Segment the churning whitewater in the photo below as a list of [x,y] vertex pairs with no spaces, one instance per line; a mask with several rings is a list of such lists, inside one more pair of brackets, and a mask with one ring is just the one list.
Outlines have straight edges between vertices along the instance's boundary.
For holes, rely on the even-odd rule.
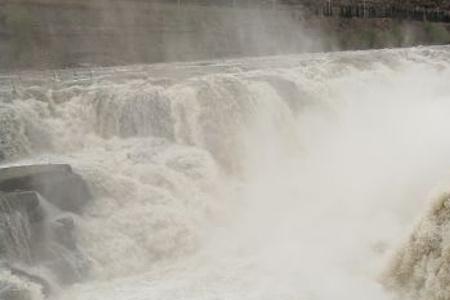
[[[417,225],[422,216],[429,220],[433,200],[450,189],[450,47],[428,47],[422,48],[298,55],[187,63],[179,63],[2,76],[0,112],[1,153],[8,165],[33,162],[70,163],[88,182],[94,196],[84,215],[76,219],[79,246],[91,264],[90,274],[83,282],[59,291],[54,297],[63,300],[206,300],[219,299],[242,300],[344,300],[408,298],[444,299],[450,274],[432,277],[432,268],[427,268],[427,234],[433,235],[437,227],[444,234],[449,227]],[[413,246],[407,242],[415,227],[425,238]],[[435,251],[434,264],[450,264]],[[405,251],[413,252],[416,258],[405,259]],[[405,268],[418,271],[403,275]],[[41,297],[38,290],[34,292],[35,300]]]

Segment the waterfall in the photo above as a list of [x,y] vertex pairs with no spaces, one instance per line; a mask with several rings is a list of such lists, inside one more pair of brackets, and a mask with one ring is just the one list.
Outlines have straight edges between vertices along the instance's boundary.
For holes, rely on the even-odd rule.
[[[13,91],[7,85],[1,86],[0,115],[0,156],[4,165],[20,163],[69,163],[89,182],[95,198],[77,220],[75,234],[80,248],[89,260],[90,272],[81,283],[62,291],[54,297],[61,300],[102,299],[233,299],[246,300],[275,299],[390,299],[380,278],[395,250],[401,248],[415,220],[420,216],[429,192],[438,182],[447,180],[450,168],[450,141],[448,137],[450,106],[450,47],[442,46],[369,51],[324,53],[185,63],[128,66],[76,71],[61,70],[56,77],[45,72],[23,75]],[[8,260],[27,260],[30,254],[28,241],[30,226],[19,211],[3,219],[1,228],[14,228],[14,236],[6,235]]]
[[0,195],[0,211],[1,215],[0,220],[0,231],[1,241],[0,252],[8,261],[15,262],[19,261],[31,264],[33,259],[31,253],[30,245],[31,241],[31,233],[30,224],[28,216],[24,210],[16,210],[11,207],[12,204],[2,195]]

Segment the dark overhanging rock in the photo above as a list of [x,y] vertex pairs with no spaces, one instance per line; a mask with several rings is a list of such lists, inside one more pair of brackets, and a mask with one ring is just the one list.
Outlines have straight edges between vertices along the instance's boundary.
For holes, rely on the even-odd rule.
[[69,165],[63,164],[53,164],[49,165],[41,165],[17,166],[0,169],[0,191],[8,192],[21,191],[36,191],[48,201],[60,209],[76,213],[80,213],[85,204],[92,198],[91,194],[87,185],[80,175],[74,173]]

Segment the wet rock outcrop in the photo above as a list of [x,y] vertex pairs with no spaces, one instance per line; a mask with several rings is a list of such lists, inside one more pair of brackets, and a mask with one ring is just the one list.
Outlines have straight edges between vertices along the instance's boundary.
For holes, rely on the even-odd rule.
[[[89,261],[78,247],[75,233],[77,214],[81,213],[85,205],[91,198],[88,186],[78,174],[74,173],[69,165],[33,165],[31,166],[18,166],[0,169],[0,272],[6,272],[10,276],[40,287],[42,294],[50,295],[52,284],[65,285],[80,281],[87,273],[89,269]],[[27,289],[7,280],[9,277],[0,277],[0,298],[5,300],[22,299],[28,299],[30,293]]]
[[436,300],[445,300],[450,299],[450,193],[445,193],[436,199],[432,206],[414,230],[409,239],[398,251],[394,257],[383,279],[386,286],[390,289],[398,293],[405,299]]
[[8,192],[17,191],[36,191],[48,201],[60,209],[76,213],[80,213],[85,204],[91,199],[91,195],[87,186],[83,179],[79,175],[74,173],[69,165],[59,164],[61,165],[46,165],[18,166],[0,169],[0,191]]

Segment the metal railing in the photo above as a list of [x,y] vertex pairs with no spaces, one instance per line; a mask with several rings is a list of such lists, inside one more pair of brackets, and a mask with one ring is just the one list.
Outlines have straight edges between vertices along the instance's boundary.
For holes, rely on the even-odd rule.
[[440,22],[450,23],[450,1],[444,1],[444,5],[441,6],[419,5],[415,2],[408,2],[406,1],[402,4],[392,1],[362,0],[347,1],[343,0],[214,0],[175,0],[179,7],[191,5],[198,5],[238,7],[278,8],[281,9],[301,9],[305,10],[312,15],[330,17],[357,18],[383,18],[406,19],[419,21]]

